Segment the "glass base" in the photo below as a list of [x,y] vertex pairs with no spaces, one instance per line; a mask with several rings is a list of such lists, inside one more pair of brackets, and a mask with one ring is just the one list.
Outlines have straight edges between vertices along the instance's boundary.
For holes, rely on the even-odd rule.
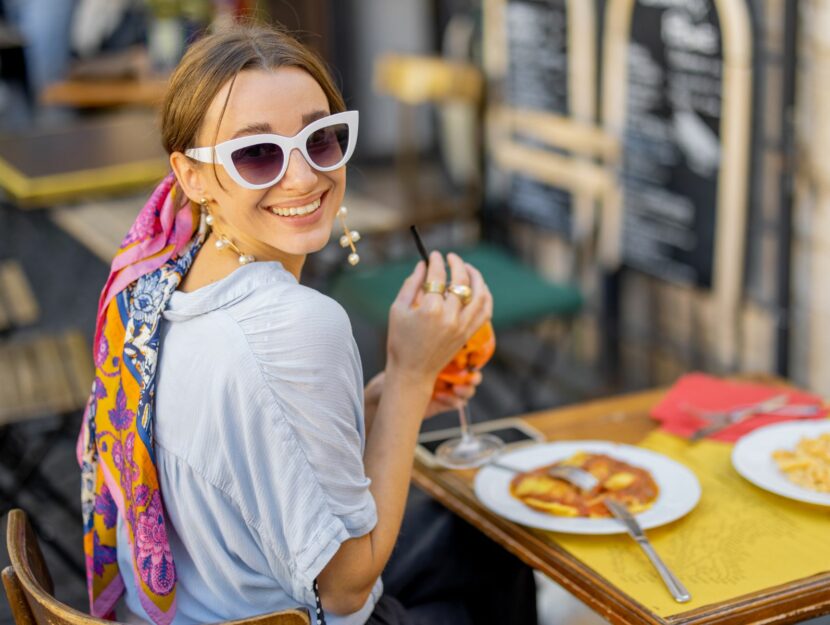
[[449,440],[441,444],[437,449],[435,455],[438,462],[447,468],[460,469],[475,468],[486,463],[503,448],[504,444],[502,440],[490,434],[478,434]]

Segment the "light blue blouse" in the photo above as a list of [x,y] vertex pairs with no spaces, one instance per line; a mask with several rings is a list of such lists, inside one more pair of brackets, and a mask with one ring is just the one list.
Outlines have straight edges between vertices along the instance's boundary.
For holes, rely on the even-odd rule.
[[[164,315],[157,383],[155,449],[160,485],[167,513],[169,538],[178,576],[176,625],[216,622],[304,605],[314,613],[313,581],[345,540],[367,534],[377,524],[376,508],[364,470],[363,380],[359,356],[346,312],[333,300],[301,284],[277,262],[257,262],[240,268],[222,280],[190,293],[175,292]],[[126,585],[126,607],[137,616],[149,620],[137,597],[125,528],[119,518],[118,562]],[[379,579],[362,610],[348,616],[326,615],[330,625],[363,625],[383,591]]]

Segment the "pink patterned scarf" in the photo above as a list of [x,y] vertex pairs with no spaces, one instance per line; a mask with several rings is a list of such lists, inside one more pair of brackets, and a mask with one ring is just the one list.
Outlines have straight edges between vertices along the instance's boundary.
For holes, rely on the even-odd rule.
[[171,173],[159,184],[133,224],[114,259],[99,302],[94,344],[96,374],[77,445],[78,460],[82,470],[82,502],[84,522],[84,544],[91,611],[94,616],[112,618],[115,605],[125,588],[118,566],[116,530],[118,515],[124,520],[132,553],[133,572],[142,606],[156,625],[168,625],[175,616],[176,573],[169,543],[153,448],[153,419],[156,367],[159,345],[159,323],[163,310],[198,251],[203,238],[195,235],[199,214],[198,208],[187,200]]

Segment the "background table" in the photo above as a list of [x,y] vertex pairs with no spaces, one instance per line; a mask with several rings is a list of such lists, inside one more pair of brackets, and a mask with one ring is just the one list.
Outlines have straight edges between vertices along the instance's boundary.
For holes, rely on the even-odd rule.
[[[412,481],[436,499],[531,566],[547,575],[613,624],[715,624],[746,625],[752,623],[792,623],[830,612],[830,560],[823,573],[709,605],[686,607],[677,603],[677,612],[667,616],[660,615],[600,575],[565,548],[568,536],[523,527],[494,514],[479,503],[471,488],[476,471],[449,471],[431,468],[416,462]],[[527,421],[539,429],[551,440],[588,440],[601,439],[636,444],[654,430],[656,424],[648,415],[650,409],[661,397],[664,391],[654,390],[523,416]],[[826,513],[827,527],[830,533],[830,513]],[[781,506],[789,505],[788,500],[781,499]],[[767,564],[774,568],[777,562],[771,561]]]
[[27,130],[0,137],[0,184],[19,206],[44,206],[59,201],[75,200],[86,197],[147,187],[157,182],[169,171],[168,157],[161,145],[155,117],[152,113],[103,116],[77,121],[61,127]]
[[124,106],[133,106],[158,107],[164,98],[169,82],[166,78],[144,78],[138,79],[80,80],[66,80],[47,85],[40,98],[41,103],[47,105],[60,105],[78,108],[102,108]]

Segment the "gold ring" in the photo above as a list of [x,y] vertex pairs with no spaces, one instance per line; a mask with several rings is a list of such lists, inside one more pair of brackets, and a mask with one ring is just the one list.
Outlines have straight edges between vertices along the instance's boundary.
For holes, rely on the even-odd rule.
[[446,292],[446,283],[441,281],[424,281],[422,288],[423,292],[428,294],[432,293],[442,295]]
[[466,305],[471,302],[473,293],[471,287],[464,285],[458,285],[452,284],[446,289],[451,293],[455,295],[460,298],[462,305]]

